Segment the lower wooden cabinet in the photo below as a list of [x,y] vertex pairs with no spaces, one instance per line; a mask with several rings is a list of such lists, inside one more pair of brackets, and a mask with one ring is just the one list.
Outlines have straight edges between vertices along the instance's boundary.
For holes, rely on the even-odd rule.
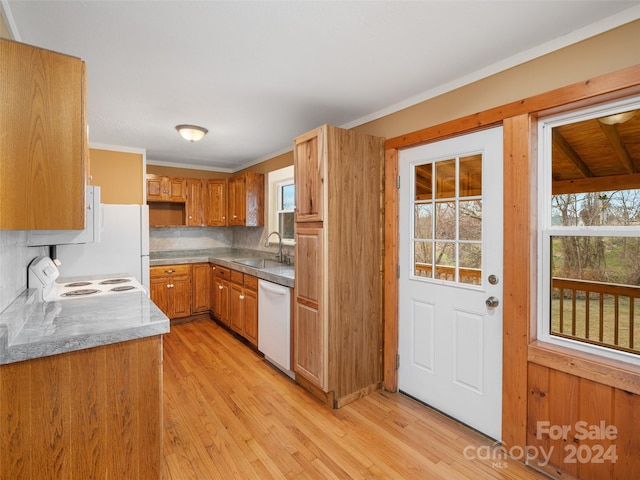
[[104,479],[157,480],[162,477],[162,336],[148,337],[8,364],[0,366],[0,423],[2,430],[0,437],[0,480],[37,479]]
[[210,310],[210,301],[211,295],[210,291],[211,287],[211,276],[210,272],[211,268],[209,263],[199,263],[197,264],[192,264],[192,281],[193,293],[192,306],[191,310],[192,314],[205,313]]
[[214,308],[214,316],[225,325],[230,326],[229,308],[230,286],[230,270],[227,268],[215,265],[213,284]]
[[231,273],[232,282],[230,286],[230,310],[231,328],[246,339],[257,347],[258,325],[257,278],[253,276],[232,270]]
[[191,315],[192,297],[192,267],[189,263],[185,265],[175,265],[155,266],[150,268],[150,275],[151,299],[170,319],[181,318]]

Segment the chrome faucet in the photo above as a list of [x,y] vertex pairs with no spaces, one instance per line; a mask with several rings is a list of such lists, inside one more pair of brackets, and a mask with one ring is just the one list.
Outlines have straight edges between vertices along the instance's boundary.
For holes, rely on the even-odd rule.
[[282,240],[280,233],[278,231],[274,231],[270,233],[269,233],[265,242],[265,247],[269,247],[270,246],[270,242],[269,240],[272,235],[275,234],[278,236],[279,244],[279,250],[277,255],[276,253],[276,257],[279,262],[284,262],[284,258],[282,248],[283,247]]

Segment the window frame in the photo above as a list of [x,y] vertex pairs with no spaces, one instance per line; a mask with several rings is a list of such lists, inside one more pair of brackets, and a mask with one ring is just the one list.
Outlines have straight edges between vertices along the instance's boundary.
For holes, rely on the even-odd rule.
[[614,236],[640,237],[640,226],[552,226],[552,146],[551,133],[553,128],[568,124],[619,113],[623,111],[640,108],[640,97],[633,97],[619,101],[573,111],[538,119],[538,146],[540,165],[537,178],[538,186],[538,232],[537,246],[538,250],[537,315],[537,339],[543,342],[569,348],[577,351],[596,355],[607,359],[640,365],[640,355],[582,341],[558,336],[551,334],[551,237],[580,236],[601,237]]
[[[291,165],[286,167],[272,171],[267,174],[268,179],[267,184],[268,195],[267,202],[267,232],[280,231],[279,218],[278,214],[279,210],[279,203],[281,192],[279,187],[290,184],[295,186],[294,167]],[[295,246],[295,230],[293,239],[283,239],[282,244],[286,246]]]

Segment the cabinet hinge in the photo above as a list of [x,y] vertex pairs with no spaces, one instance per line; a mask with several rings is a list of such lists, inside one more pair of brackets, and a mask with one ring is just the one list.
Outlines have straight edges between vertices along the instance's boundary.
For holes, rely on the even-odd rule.
[[397,189],[400,189],[400,176],[398,175],[396,179],[396,185]]
[[400,266],[401,265],[397,264],[397,278],[400,279]]
[[396,370],[398,370],[400,366],[400,356],[398,353],[396,356]]

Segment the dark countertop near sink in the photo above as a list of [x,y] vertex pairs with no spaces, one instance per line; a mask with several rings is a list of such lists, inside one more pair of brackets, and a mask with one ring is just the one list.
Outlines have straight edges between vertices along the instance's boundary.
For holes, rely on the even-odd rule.
[[267,252],[246,249],[232,248],[213,248],[215,249],[150,251],[150,266],[158,266],[176,264],[199,263],[213,263],[252,275],[264,280],[270,281],[290,288],[294,287],[294,265],[285,265],[260,269],[234,262],[234,260],[255,259],[263,258],[273,260],[275,256]]

